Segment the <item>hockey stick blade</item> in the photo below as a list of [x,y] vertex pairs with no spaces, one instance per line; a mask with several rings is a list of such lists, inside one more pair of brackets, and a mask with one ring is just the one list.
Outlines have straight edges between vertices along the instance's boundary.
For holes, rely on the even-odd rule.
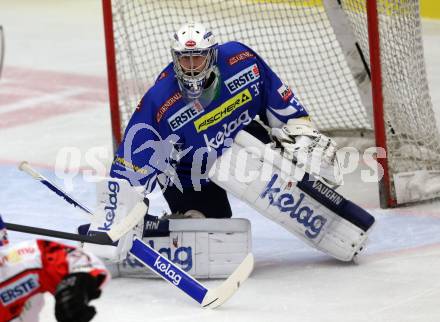
[[209,289],[203,300],[204,301],[200,304],[204,307],[215,308],[221,305],[225,302],[236,292],[243,282],[247,280],[253,270],[254,266],[254,259],[252,253],[249,253],[239,266],[236,269],[228,278],[225,282],[224,282],[218,287],[213,289]]
[[80,203],[70,196],[60,188],[31,167],[27,161],[22,161],[18,168],[29,175],[33,178],[41,183],[61,197],[69,203],[76,207],[78,207],[89,214],[93,214],[88,208]]
[[249,276],[253,269],[253,255],[249,254],[227,280],[221,285],[214,289],[208,289],[202,284],[159,253],[150,246],[139,239],[135,238],[129,253],[145,266],[149,268],[158,275],[187,294],[199,303],[205,308],[216,308],[225,302],[236,292],[239,287]]
[[133,229],[139,222],[143,221],[144,216],[147,214],[149,207],[149,200],[145,197],[144,200],[137,203],[129,213],[126,217],[124,217],[122,221],[115,224],[106,234],[114,241],[118,240],[127,233]]

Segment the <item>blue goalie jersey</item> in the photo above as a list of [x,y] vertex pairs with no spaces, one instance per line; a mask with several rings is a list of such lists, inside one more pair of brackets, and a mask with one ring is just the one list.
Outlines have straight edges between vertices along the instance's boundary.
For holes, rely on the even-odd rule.
[[217,79],[220,83],[215,94],[208,104],[201,100],[187,101],[181,92],[172,64],[168,65],[142,99],[137,109],[132,116],[113,162],[110,174],[112,177],[125,178],[134,186],[144,185],[147,191],[151,191],[158,179],[163,184],[175,184],[184,188],[206,183],[209,165],[229,147],[237,133],[257,116],[270,127],[282,127],[289,119],[309,116],[290,88],[284,84],[262,59],[252,49],[238,42],[229,42],[218,46]]

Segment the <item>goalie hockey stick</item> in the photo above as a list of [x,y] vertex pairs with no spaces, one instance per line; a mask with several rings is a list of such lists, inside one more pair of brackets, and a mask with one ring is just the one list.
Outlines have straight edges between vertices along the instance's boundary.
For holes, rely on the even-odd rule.
[[29,175],[34,179],[38,181],[69,203],[76,207],[78,207],[89,214],[93,215],[93,213],[85,206],[80,203],[70,196],[60,188],[46,178],[30,166],[27,161],[22,161],[18,168]]
[[[216,308],[225,302],[236,292],[239,287],[248,277],[253,269],[254,261],[251,252],[242,262],[229,278],[218,287],[214,289],[208,289],[200,283],[157,252],[147,244],[136,238],[129,252],[141,263],[155,272],[163,278],[179,288],[199,303],[204,307]],[[92,236],[88,236],[12,224],[6,224],[7,228],[12,230],[55,237],[102,245],[111,245],[126,233],[142,219],[147,212],[148,208],[148,199],[146,197],[144,201],[137,204],[125,219],[120,223],[115,226],[107,233],[102,233],[98,232]],[[46,186],[52,191],[74,206],[78,207],[89,214],[93,214],[90,210],[47,179],[30,166],[25,160],[20,164],[19,169],[23,171]],[[143,210],[141,205],[146,205]]]
[[7,229],[14,231],[59,238],[102,245],[112,245],[131,230],[136,225],[143,219],[148,210],[149,202],[147,198],[146,198],[134,206],[127,216],[120,222],[116,223],[107,231],[94,232],[88,235],[83,235],[65,232],[34,227],[9,223],[5,223]]
[[213,289],[209,289],[178,267],[172,262],[165,258],[147,244],[135,237],[132,247],[129,252],[141,263],[150,269],[161,277],[180,289],[199,303],[205,308],[216,308],[225,302],[234,294],[244,281],[248,278],[252,271],[254,266],[254,261],[252,253],[249,253],[242,262],[230,276],[218,287]]
[[13,231],[19,232],[39,235],[58,238],[69,240],[102,245],[113,245],[114,243],[108,236],[106,233],[100,233],[93,235],[83,235],[54,230],[46,229],[42,228],[23,225],[9,223],[5,223],[7,229]]
[[[166,280],[184,292],[199,303],[205,308],[215,308],[226,302],[238,289],[241,285],[249,276],[253,269],[254,262],[252,253],[249,253],[239,266],[235,270],[219,287],[213,289],[209,289],[157,252],[147,244],[136,238],[129,252],[141,263]],[[14,231],[41,235],[88,243],[103,245],[114,245],[113,241],[104,233],[99,233],[92,236],[76,234],[8,223],[5,223],[7,229]]]
[[[133,208],[123,220],[114,224],[109,231],[101,233],[105,236],[96,237],[100,243],[104,243],[108,242],[107,236],[113,242],[119,241],[118,240],[127,233],[142,220],[148,210],[149,204],[148,198],[144,198],[144,200],[135,205]],[[25,172],[43,184],[58,195],[71,204],[76,207],[78,207],[85,212],[92,215],[93,214],[88,208],[77,201],[61,189],[46,179],[34,169],[24,160],[19,166],[19,169]],[[100,233],[95,236],[101,235]]]

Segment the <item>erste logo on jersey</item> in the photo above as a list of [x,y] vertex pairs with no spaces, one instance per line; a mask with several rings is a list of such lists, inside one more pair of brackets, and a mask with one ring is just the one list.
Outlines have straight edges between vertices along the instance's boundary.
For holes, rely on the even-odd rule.
[[229,99],[218,107],[206,114],[201,117],[194,122],[195,127],[198,133],[204,131],[210,127],[218,123],[222,120],[230,115],[236,110],[240,107],[252,100],[252,96],[249,90],[245,88],[245,90],[241,92]]
[[277,90],[283,100],[283,101],[287,102],[293,95],[293,93],[291,89],[288,85],[282,84],[282,86]]
[[29,274],[0,289],[0,300],[4,306],[9,305],[14,302],[29,295],[34,291],[38,289],[40,285],[39,282],[39,278],[38,274]]
[[156,120],[158,124],[161,120],[163,116],[169,108],[170,108],[178,101],[182,98],[182,95],[180,91],[179,91],[175,93],[164,102],[157,112],[156,116]]
[[197,100],[188,104],[179,110],[170,117],[168,119],[168,123],[170,126],[172,130],[176,130],[182,127],[188,123],[204,111],[203,107],[200,102]]
[[233,76],[229,78],[224,82],[230,93],[232,94],[243,88],[249,84],[250,83],[260,78],[260,73],[257,64],[252,64],[254,65],[249,66]]
[[245,51],[243,51],[235,55],[230,57],[228,60],[229,65],[231,66],[242,61],[255,57],[255,55],[249,51],[247,50]]

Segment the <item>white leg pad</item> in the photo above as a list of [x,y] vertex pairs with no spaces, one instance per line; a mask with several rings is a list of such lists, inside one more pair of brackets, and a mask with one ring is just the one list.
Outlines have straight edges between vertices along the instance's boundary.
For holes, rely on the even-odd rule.
[[[251,223],[246,219],[235,218],[231,219],[209,219],[170,219],[170,235],[165,237],[154,237],[142,238],[145,242],[149,243],[153,248],[194,277],[199,278],[227,278],[251,251]],[[118,275],[124,277],[142,277],[154,278],[158,276],[147,270],[132,257],[128,256],[122,262],[117,264]],[[113,266],[111,271],[116,271]]]
[[[103,178],[97,184],[96,188],[97,192],[97,206],[95,210],[94,215],[91,219],[91,225],[88,231],[102,231],[107,232],[116,223],[120,222],[138,202],[142,200],[142,195],[135,190],[126,180],[111,178]],[[126,255],[131,246],[134,235],[142,235],[142,222],[140,226],[135,228],[132,233],[127,234],[122,238],[113,246],[89,244],[85,244],[83,248],[95,254],[100,258],[109,260],[118,261],[122,260]]]
[[367,232],[374,221],[373,217],[363,210],[344,198],[321,182],[308,180],[309,176],[302,170],[292,164],[289,160],[285,160],[278,150],[274,150],[262,143],[247,132],[241,131],[238,135],[232,147],[219,158],[211,169],[210,178],[217,184],[240,199],[246,202],[264,216],[278,223],[310,245],[342,261],[350,261],[363,247],[367,238]]

